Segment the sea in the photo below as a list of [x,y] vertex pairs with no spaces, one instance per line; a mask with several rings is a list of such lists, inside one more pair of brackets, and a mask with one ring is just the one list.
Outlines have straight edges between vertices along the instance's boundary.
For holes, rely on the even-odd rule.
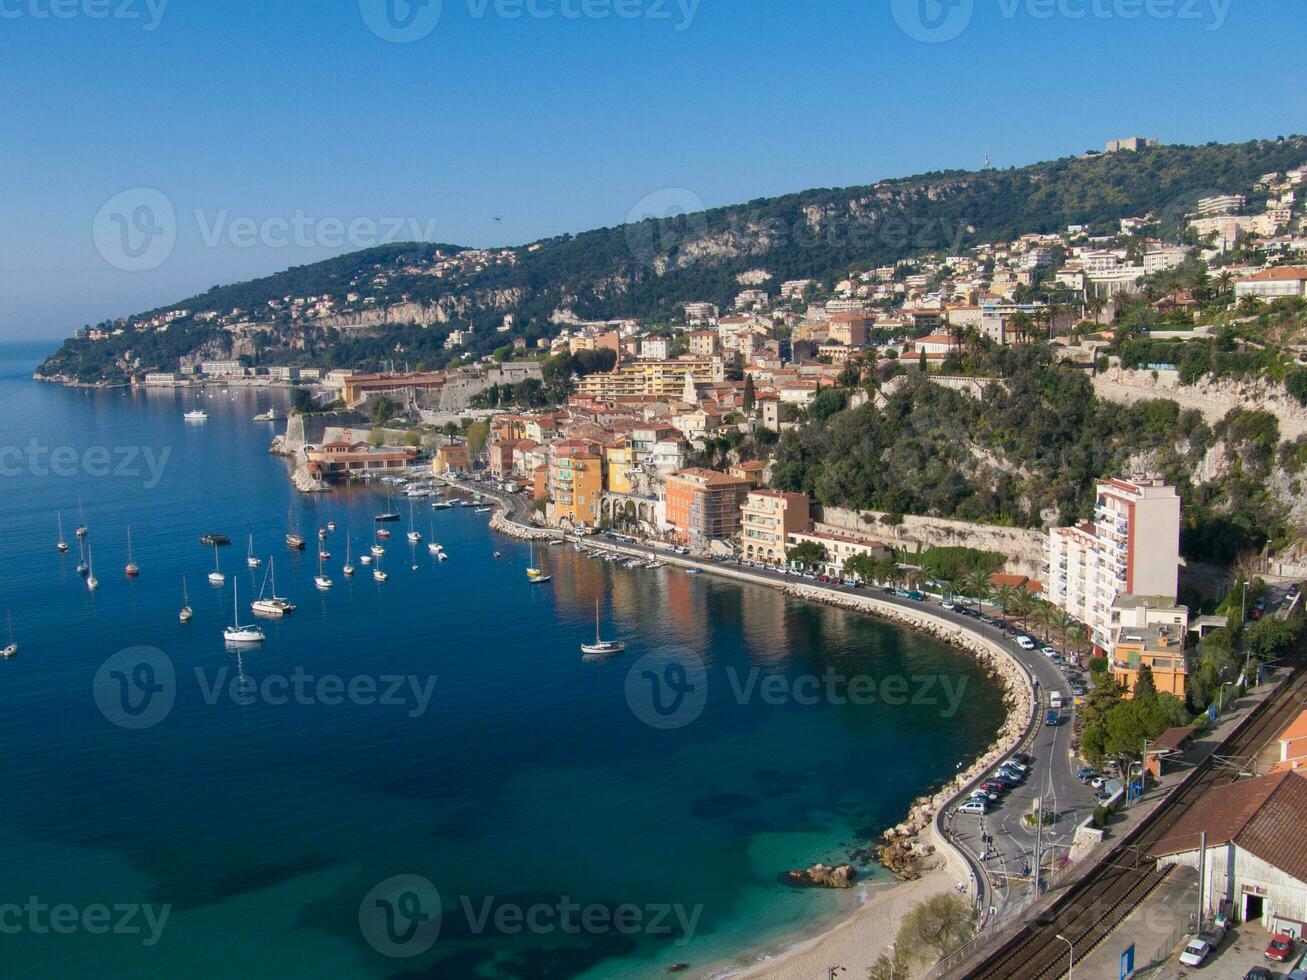
[[[19,653],[0,664],[0,974],[8,978],[499,978],[723,976],[831,925],[888,882],[885,872],[860,860],[860,885],[846,892],[792,887],[784,871],[843,861],[989,745],[1002,722],[1001,690],[970,658],[921,633],[712,575],[614,565],[566,547],[536,547],[497,535],[471,506],[442,511],[365,484],[315,498],[293,492],[286,461],[267,452],[280,424],[253,422],[255,414],[288,406],[284,389],[85,390],[31,381],[48,345],[0,345],[0,647],[12,636]],[[261,621],[267,640],[257,647],[228,648],[223,628],[253,621],[248,603],[273,585],[298,607],[290,617]],[[380,561],[390,579],[378,583],[358,558],[378,541],[374,516],[392,507],[400,515]],[[595,663],[579,651],[597,632],[627,642],[626,654]],[[99,589],[91,592],[78,570],[81,521]],[[322,567],[335,587],[318,590],[317,531],[334,521]],[[289,529],[310,541],[302,554],[285,547]],[[128,528],[140,578],[127,579]],[[230,547],[203,546],[204,533],[228,534]],[[553,578],[534,586],[524,573],[535,565]],[[359,573],[342,574],[347,547]],[[59,520],[71,553],[58,553]],[[195,617],[180,623],[184,595]],[[263,565],[247,568],[249,543]],[[208,421],[183,420],[197,406]],[[216,560],[226,579],[210,585]]]

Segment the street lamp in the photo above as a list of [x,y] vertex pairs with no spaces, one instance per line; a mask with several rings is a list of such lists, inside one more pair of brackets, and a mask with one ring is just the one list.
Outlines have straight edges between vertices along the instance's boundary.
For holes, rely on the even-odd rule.
[[1071,941],[1060,934],[1056,934],[1056,938],[1068,944],[1070,952],[1070,959],[1067,976],[1069,980],[1072,978],[1074,966],[1074,947]]

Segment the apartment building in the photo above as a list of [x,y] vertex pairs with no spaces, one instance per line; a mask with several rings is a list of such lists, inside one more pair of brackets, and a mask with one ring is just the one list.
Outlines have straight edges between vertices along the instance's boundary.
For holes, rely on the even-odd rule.
[[708,469],[690,468],[669,475],[664,482],[663,495],[667,523],[673,536],[679,541],[697,550],[705,550],[714,541],[726,541],[741,531],[741,504],[753,487],[752,481]]
[[856,556],[866,556],[877,561],[892,554],[890,548],[882,542],[855,536],[822,531],[803,529],[789,533],[787,540],[788,549],[804,543],[818,544],[826,549],[827,561],[814,571],[836,577],[843,577],[845,561]]
[[592,374],[582,379],[579,385],[579,393],[609,400],[624,397],[642,397],[671,398],[678,397],[685,389],[687,373],[693,380],[695,385],[709,385],[723,382],[726,378],[723,363],[720,357],[687,357],[667,360],[643,360],[620,365],[613,372]]
[[602,449],[593,443],[582,440],[562,440],[551,447],[548,475],[548,493],[547,518],[554,526],[595,527],[599,524],[599,506],[604,487],[604,458]]
[[830,343],[853,347],[862,347],[866,345],[872,320],[867,315],[853,313],[841,313],[831,316],[827,326],[827,338]]
[[747,494],[741,509],[741,553],[746,559],[776,565],[785,564],[788,536],[792,533],[806,530],[810,522],[809,499],[806,494],[787,493],[767,490],[756,490]]
[[1162,597],[1173,607],[1178,588],[1180,501],[1175,489],[1157,480],[1112,480],[1098,483],[1094,521],[1077,526],[1051,529],[1048,543],[1049,601],[1089,627],[1092,642],[1100,651],[1110,652],[1114,645],[1113,607],[1119,597],[1131,595]]
[[1269,301],[1279,298],[1291,298],[1307,296],[1307,268],[1291,267],[1274,267],[1254,274],[1235,283],[1236,298],[1240,299],[1249,296],[1262,300]]

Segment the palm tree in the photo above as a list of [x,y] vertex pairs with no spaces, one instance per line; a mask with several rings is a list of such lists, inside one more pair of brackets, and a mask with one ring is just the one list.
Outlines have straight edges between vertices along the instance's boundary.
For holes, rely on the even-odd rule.
[[993,592],[989,577],[984,571],[976,570],[965,574],[961,582],[964,593],[975,601],[977,614],[982,612],[984,604],[991,596]]
[[1018,602],[1019,590],[1009,584],[1004,584],[994,590],[992,598],[997,602],[1003,611],[1004,616],[1008,616],[1009,610],[1013,610]]
[[1055,608],[1046,602],[1040,601],[1034,601],[1031,616],[1037,626],[1042,627],[1044,643],[1048,643],[1050,639],[1050,629],[1054,616]]
[[1096,294],[1086,302],[1087,308],[1092,312],[1094,322],[1098,324],[1102,315],[1108,304],[1107,299],[1100,295]]

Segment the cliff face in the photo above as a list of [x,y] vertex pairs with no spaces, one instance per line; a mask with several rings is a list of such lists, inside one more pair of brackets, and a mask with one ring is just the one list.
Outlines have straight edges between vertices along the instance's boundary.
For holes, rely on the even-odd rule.
[[1291,440],[1307,433],[1307,408],[1286,391],[1282,383],[1259,379],[1237,380],[1204,380],[1192,385],[1182,385],[1177,371],[1131,370],[1115,367],[1092,379],[1095,393],[1102,398],[1124,404],[1159,398],[1175,401],[1185,410],[1198,410],[1209,424],[1217,422],[1232,410],[1263,410],[1275,415],[1280,425],[1281,438]]

